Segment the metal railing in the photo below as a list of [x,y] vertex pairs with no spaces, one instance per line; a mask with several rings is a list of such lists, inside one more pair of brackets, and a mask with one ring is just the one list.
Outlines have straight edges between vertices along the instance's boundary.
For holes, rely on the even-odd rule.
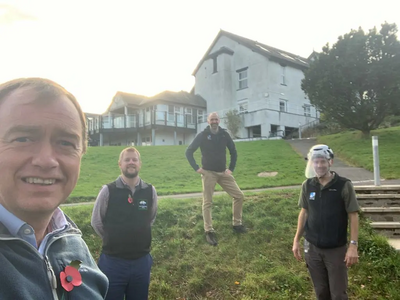
[[197,129],[197,116],[189,114],[174,113],[170,113],[163,111],[151,111],[149,112],[125,115],[112,113],[107,115],[92,116],[87,118],[88,129],[89,133],[100,132],[104,129],[117,129],[140,128],[155,125],[162,125],[170,127],[176,127],[192,129]]

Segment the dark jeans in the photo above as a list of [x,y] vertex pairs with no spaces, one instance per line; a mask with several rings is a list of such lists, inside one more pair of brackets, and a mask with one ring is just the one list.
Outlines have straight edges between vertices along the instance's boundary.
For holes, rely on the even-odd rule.
[[99,260],[98,265],[100,269],[109,279],[109,288],[107,293],[106,300],[148,300],[148,292],[150,281],[150,272],[153,261],[150,253],[136,260],[127,260],[109,256],[103,253],[102,253]]
[[347,268],[344,261],[347,249],[346,245],[336,248],[326,249],[318,248],[310,243],[308,252],[305,253],[305,259],[314,287],[315,292],[318,300],[348,300],[347,290],[348,282]]

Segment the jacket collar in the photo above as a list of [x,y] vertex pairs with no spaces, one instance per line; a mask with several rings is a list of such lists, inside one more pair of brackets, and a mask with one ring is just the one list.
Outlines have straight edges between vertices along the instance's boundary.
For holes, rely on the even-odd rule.
[[[204,129],[204,133],[209,134],[211,134],[212,133],[210,129],[210,125],[209,125]],[[217,133],[215,134],[221,134],[224,130],[225,132],[225,129],[219,126],[217,127],[219,128]]]
[[[119,188],[126,188],[126,187],[130,189],[129,185],[127,185],[125,181],[122,178],[122,176],[119,176],[116,180],[116,187]],[[148,187],[148,184],[146,183],[139,177],[139,180],[135,188],[139,187],[139,189],[144,189]]]

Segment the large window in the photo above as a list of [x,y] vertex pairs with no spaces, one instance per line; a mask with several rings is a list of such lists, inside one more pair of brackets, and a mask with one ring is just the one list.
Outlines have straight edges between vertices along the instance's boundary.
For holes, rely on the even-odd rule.
[[171,105],[168,105],[168,121],[170,122],[174,122],[175,120],[175,115],[178,114],[178,119],[182,117],[183,107]]
[[244,89],[248,87],[248,68],[243,69],[237,70],[238,75],[238,79],[239,89]]
[[172,105],[168,105],[168,120],[169,122],[173,122],[175,121],[174,106]]
[[205,122],[205,111],[201,109],[198,109],[197,112],[197,121],[198,123],[202,123]]
[[189,124],[193,124],[192,108],[187,108],[185,109],[186,119],[186,123]]

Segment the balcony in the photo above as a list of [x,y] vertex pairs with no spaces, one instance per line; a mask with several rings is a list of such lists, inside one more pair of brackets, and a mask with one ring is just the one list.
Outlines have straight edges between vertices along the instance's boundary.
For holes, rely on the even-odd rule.
[[189,114],[170,113],[163,111],[149,111],[147,112],[127,115],[121,114],[117,114],[101,115],[87,118],[88,132],[90,134],[115,131],[119,131],[119,129],[131,129],[135,130],[152,128],[162,126],[162,127],[179,128],[197,130],[197,125],[194,121],[196,117]]

